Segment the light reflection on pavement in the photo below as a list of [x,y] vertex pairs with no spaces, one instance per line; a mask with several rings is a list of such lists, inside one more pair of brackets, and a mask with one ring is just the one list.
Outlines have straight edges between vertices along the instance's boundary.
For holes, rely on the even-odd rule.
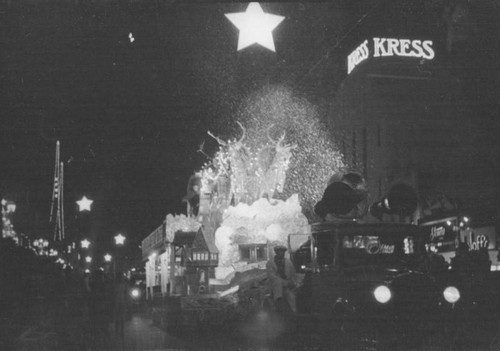
[[154,326],[148,315],[144,314],[134,314],[125,324],[124,340],[120,340],[120,337],[116,335],[113,324],[108,325],[108,333],[109,337],[105,345],[102,346],[101,350],[146,351],[186,350],[186,343],[170,335]]
[[[325,350],[362,351],[374,350],[374,348],[360,345],[346,344],[338,339],[339,335],[332,334],[327,336],[311,335],[306,337],[297,330],[287,330],[282,321],[274,319],[268,315],[262,314],[256,314],[246,322],[236,326],[230,331],[221,332],[207,331],[189,331],[173,336],[154,325],[149,315],[145,313],[136,313],[125,324],[124,341],[116,335],[112,323],[108,327],[108,337],[104,345],[96,350],[128,351],[132,350],[143,351],[177,351],[206,350],[223,351],[227,350],[236,351],[286,351],[293,350],[316,351]],[[437,351],[455,349],[447,345],[434,344],[422,346],[416,348],[408,347],[404,351],[415,351],[428,350]],[[462,345],[459,349],[464,351],[473,350],[489,350],[482,345],[472,348]],[[323,343],[318,339],[324,339]]]

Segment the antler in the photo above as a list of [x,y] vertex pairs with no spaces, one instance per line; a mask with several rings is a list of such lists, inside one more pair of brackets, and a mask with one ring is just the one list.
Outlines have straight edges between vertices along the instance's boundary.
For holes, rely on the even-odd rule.
[[240,127],[241,128],[243,133],[240,139],[240,140],[237,141],[238,144],[241,144],[244,139],[246,135],[246,130],[243,126],[239,121],[236,121],[236,122]]
[[203,149],[204,148],[205,140],[199,145],[199,149],[196,151],[199,152],[204,155],[208,158],[210,158],[210,156],[205,153]]
[[275,126],[273,125],[271,125],[271,126],[267,128],[267,136],[271,143],[276,145],[277,146],[281,146],[280,144],[282,143],[285,138],[286,134],[286,131],[283,132],[283,134],[277,141],[273,140],[270,134],[270,130]]
[[210,132],[210,131],[206,132],[220,144],[220,145],[227,146],[227,143],[225,142],[221,139]]

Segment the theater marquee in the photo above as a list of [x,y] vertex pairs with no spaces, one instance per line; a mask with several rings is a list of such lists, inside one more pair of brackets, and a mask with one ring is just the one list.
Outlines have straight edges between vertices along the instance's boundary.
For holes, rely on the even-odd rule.
[[366,40],[353,51],[347,58],[347,73],[350,74],[355,67],[370,57],[390,57],[394,56],[420,58],[428,60],[432,60],[435,55],[433,48],[433,42],[429,40],[415,40],[405,39],[383,38],[373,38],[372,41]]

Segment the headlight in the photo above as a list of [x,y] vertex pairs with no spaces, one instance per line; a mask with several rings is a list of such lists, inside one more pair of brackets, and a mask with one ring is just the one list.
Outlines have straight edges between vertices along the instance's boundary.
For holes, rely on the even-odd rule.
[[376,300],[381,303],[386,303],[391,299],[392,295],[391,291],[390,290],[387,286],[383,285],[376,287],[373,293]]
[[132,298],[139,298],[140,296],[140,290],[136,288],[134,288],[133,290],[132,288],[130,295],[131,293]]
[[460,298],[460,294],[459,290],[455,287],[451,286],[447,287],[446,287],[443,292],[443,295],[445,299],[448,303],[456,303]]

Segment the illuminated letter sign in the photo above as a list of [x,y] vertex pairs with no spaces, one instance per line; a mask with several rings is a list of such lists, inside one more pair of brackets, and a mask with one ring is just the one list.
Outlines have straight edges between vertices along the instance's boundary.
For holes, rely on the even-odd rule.
[[439,240],[443,240],[443,237],[444,239],[446,233],[446,229],[442,226],[436,227],[438,226],[433,226],[431,229],[430,238],[431,240],[435,240],[435,239]]
[[347,73],[350,74],[355,67],[370,56],[370,52],[373,52],[373,57],[390,57],[394,56],[403,57],[413,57],[431,60],[435,57],[435,53],[432,47],[433,42],[429,40],[415,40],[405,39],[383,38],[373,38],[373,48],[371,51],[368,47],[368,40],[366,40],[351,53],[348,56]]
[[348,57],[348,75],[354,68],[354,67],[358,65],[359,63],[368,58],[369,54],[368,46],[368,42],[366,39],[362,44],[351,53]]

